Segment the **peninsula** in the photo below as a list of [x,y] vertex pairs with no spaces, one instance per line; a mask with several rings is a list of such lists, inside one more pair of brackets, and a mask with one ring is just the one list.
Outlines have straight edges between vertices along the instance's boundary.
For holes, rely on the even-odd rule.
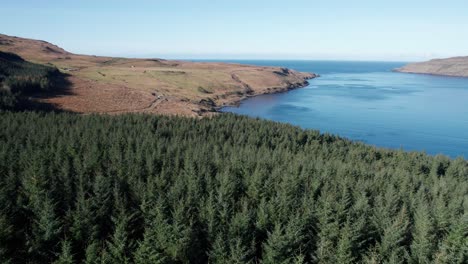
[[464,57],[457,57],[442,59],[436,59],[425,62],[412,63],[400,68],[399,68],[394,71],[406,73],[426,74],[447,76],[462,77],[468,77],[468,56]]
[[60,109],[73,112],[84,113],[108,113],[113,114],[135,112],[142,112],[171,115],[194,116],[200,116],[211,115],[222,106],[236,104],[246,97],[263,94],[280,92],[295,88],[302,87],[308,84],[307,80],[317,76],[312,73],[305,73],[278,67],[264,67],[213,62],[209,63],[154,59],[139,59],[108,57],[73,54],[53,44],[43,41],[9,36],[0,34],[0,51],[17,54],[24,60],[35,63],[55,67],[62,73],[66,75],[69,86],[68,92],[57,96],[45,96],[33,99],[44,103],[51,104]]

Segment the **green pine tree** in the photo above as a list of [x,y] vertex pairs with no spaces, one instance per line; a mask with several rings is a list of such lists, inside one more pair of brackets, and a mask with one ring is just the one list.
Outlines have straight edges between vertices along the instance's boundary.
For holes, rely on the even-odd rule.
[[57,260],[53,262],[55,263],[53,264],[72,264],[74,263],[72,251],[70,242],[66,240],[62,241],[61,249],[61,253],[59,255]]

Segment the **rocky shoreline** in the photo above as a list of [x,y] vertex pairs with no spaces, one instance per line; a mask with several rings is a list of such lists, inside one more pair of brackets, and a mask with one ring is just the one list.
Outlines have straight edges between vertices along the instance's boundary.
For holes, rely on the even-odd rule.
[[[230,100],[221,104],[219,104],[215,100],[211,99],[203,99],[198,103],[201,107],[200,111],[196,111],[198,115],[202,116],[208,114],[221,113],[221,109],[225,107],[234,106],[240,106],[241,102],[250,98],[263,95],[272,94],[282,93],[287,92],[292,90],[306,87],[310,85],[309,80],[314,79],[320,77],[320,74],[310,73],[299,73],[304,75],[303,80],[304,81],[292,83],[285,83],[284,86],[274,87],[270,87],[265,89],[260,92],[256,92],[252,91],[241,94],[235,97],[230,98]],[[293,72],[291,70],[284,68],[283,69]]]

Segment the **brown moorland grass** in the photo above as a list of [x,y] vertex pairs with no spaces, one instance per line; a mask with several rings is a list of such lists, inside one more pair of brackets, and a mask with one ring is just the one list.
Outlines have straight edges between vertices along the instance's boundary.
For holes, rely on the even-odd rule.
[[468,77],[468,56],[464,57],[457,57],[442,59],[434,59],[429,61],[412,63],[406,65],[400,68],[394,70],[396,71],[406,73],[425,74],[446,76],[459,77]]
[[0,34],[0,51],[16,53],[28,61],[56,66],[60,71],[69,74],[70,92],[65,95],[55,97],[37,98],[41,102],[50,103],[61,109],[82,113],[105,113],[114,114],[132,112],[145,112],[172,115],[197,116],[210,115],[222,106],[235,104],[246,97],[262,94],[280,92],[307,85],[307,79],[317,77],[311,73],[304,73],[277,67],[264,67],[223,63],[210,63],[179,61],[173,61],[158,59],[137,59],[106,57],[73,54],[53,44],[43,41],[14,37]]

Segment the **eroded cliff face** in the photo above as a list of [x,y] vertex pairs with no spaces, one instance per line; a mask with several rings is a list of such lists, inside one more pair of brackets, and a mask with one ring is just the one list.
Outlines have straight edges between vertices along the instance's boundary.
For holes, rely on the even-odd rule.
[[468,77],[468,57],[453,57],[455,58],[439,59],[435,59],[430,61],[424,62],[412,63],[400,68],[394,70],[400,72],[408,73],[427,74],[449,76],[464,77]]

